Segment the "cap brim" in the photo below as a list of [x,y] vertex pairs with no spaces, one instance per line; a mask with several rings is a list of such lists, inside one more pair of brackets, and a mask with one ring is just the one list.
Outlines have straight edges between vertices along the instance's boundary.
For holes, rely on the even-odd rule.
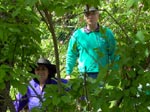
[[92,7],[88,8],[90,9],[85,8],[84,11],[84,13],[91,12],[98,11],[98,8]]

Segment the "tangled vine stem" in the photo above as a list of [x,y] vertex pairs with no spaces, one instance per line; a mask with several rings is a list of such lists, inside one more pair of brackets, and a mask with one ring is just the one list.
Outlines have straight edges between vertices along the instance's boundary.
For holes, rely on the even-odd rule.
[[[59,57],[58,48],[57,41],[55,33],[52,19],[52,16],[51,11],[50,13],[47,9],[41,10],[37,7],[40,5],[37,4],[36,3],[36,7],[41,16],[44,20],[44,21],[46,24],[48,28],[52,35],[52,38],[54,46],[54,50],[56,63],[56,67],[58,80],[58,90],[61,95],[62,90],[61,81],[60,71],[59,64]],[[41,5],[43,4],[39,4]]]
[[[56,68],[58,80],[58,91],[60,95],[62,92],[61,78],[60,74],[59,61],[59,57],[58,48],[57,41],[55,33],[52,19],[52,15],[50,11],[49,13],[49,11],[45,9],[41,11],[41,10],[38,9],[38,5],[36,6],[40,14],[44,20],[44,21],[46,24],[48,28],[52,35],[52,38],[54,46],[54,50],[56,63]],[[58,112],[62,112],[61,108],[58,107]]]
[[117,20],[113,17],[111,13],[110,13],[105,9],[101,9],[98,11],[103,11],[107,13],[115,22],[121,29],[123,32],[125,36],[128,40],[128,42],[131,42],[131,40],[128,35],[124,29]]

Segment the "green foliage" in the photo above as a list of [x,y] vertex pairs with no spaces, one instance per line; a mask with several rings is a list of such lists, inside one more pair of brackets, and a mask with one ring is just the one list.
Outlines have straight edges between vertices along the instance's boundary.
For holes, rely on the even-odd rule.
[[[46,25],[43,17],[41,17],[37,9],[37,5],[40,10],[47,10],[53,14],[53,24],[56,34],[60,59],[61,77],[64,77],[65,73],[65,57],[69,38],[73,31],[78,27],[81,27],[85,24],[81,18],[84,4],[89,4],[100,7],[100,24],[111,28],[115,35],[117,42],[117,49],[116,54],[120,54],[120,59],[117,63],[120,67],[116,70],[108,70],[109,66],[104,67],[97,80],[95,80],[88,78],[85,86],[82,78],[76,78],[78,75],[77,69],[74,70],[74,77],[67,85],[63,85],[63,88],[72,88],[68,91],[62,91],[62,94],[59,94],[57,85],[51,85],[47,87],[45,97],[46,99],[41,110],[37,109],[32,111],[40,112],[45,110],[49,111],[58,112],[60,109],[65,112],[91,111],[95,112],[101,109],[103,112],[118,112],[122,111],[137,112],[135,111],[147,112],[150,105],[149,101],[150,85],[149,87],[150,77],[149,78],[150,70],[150,56],[149,52],[150,48],[150,43],[149,38],[150,32],[150,24],[149,20],[150,16],[150,0],[100,0],[102,1],[94,0],[67,0],[62,2],[61,0],[53,1],[55,0],[21,0],[15,1],[5,0],[1,0],[0,3],[0,71],[0,89],[1,91],[6,88],[6,82],[10,81],[11,87],[15,88],[23,94],[25,93],[28,82],[31,78],[35,77],[28,73],[30,65],[33,65],[36,59],[41,56],[44,56],[51,59],[53,64],[55,63],[54,46],[52,39],[52,35]],[[59,42],[62,38],[63,43]],[[61,33],[65,34],[59,37]]]

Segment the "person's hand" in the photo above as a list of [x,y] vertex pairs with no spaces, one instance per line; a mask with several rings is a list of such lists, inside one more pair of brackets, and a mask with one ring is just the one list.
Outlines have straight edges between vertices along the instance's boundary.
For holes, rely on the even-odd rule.
[[70,80],[71,78],[70,74],[69,76],[68,74],[65,78],[65,79]]

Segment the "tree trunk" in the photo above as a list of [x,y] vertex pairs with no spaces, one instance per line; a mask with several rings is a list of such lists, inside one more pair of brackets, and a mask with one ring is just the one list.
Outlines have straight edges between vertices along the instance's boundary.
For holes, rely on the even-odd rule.
[[15,109],[11,98],[9,94],[10,90],[10,82],[8,81],[6,82],[5,83],[5,87],[6,85],[5,90],[4,88],[1,92],[0,90],[0,111],[2,112],[6,112],[8,108],[10,111],[11,112],[15,112]]

